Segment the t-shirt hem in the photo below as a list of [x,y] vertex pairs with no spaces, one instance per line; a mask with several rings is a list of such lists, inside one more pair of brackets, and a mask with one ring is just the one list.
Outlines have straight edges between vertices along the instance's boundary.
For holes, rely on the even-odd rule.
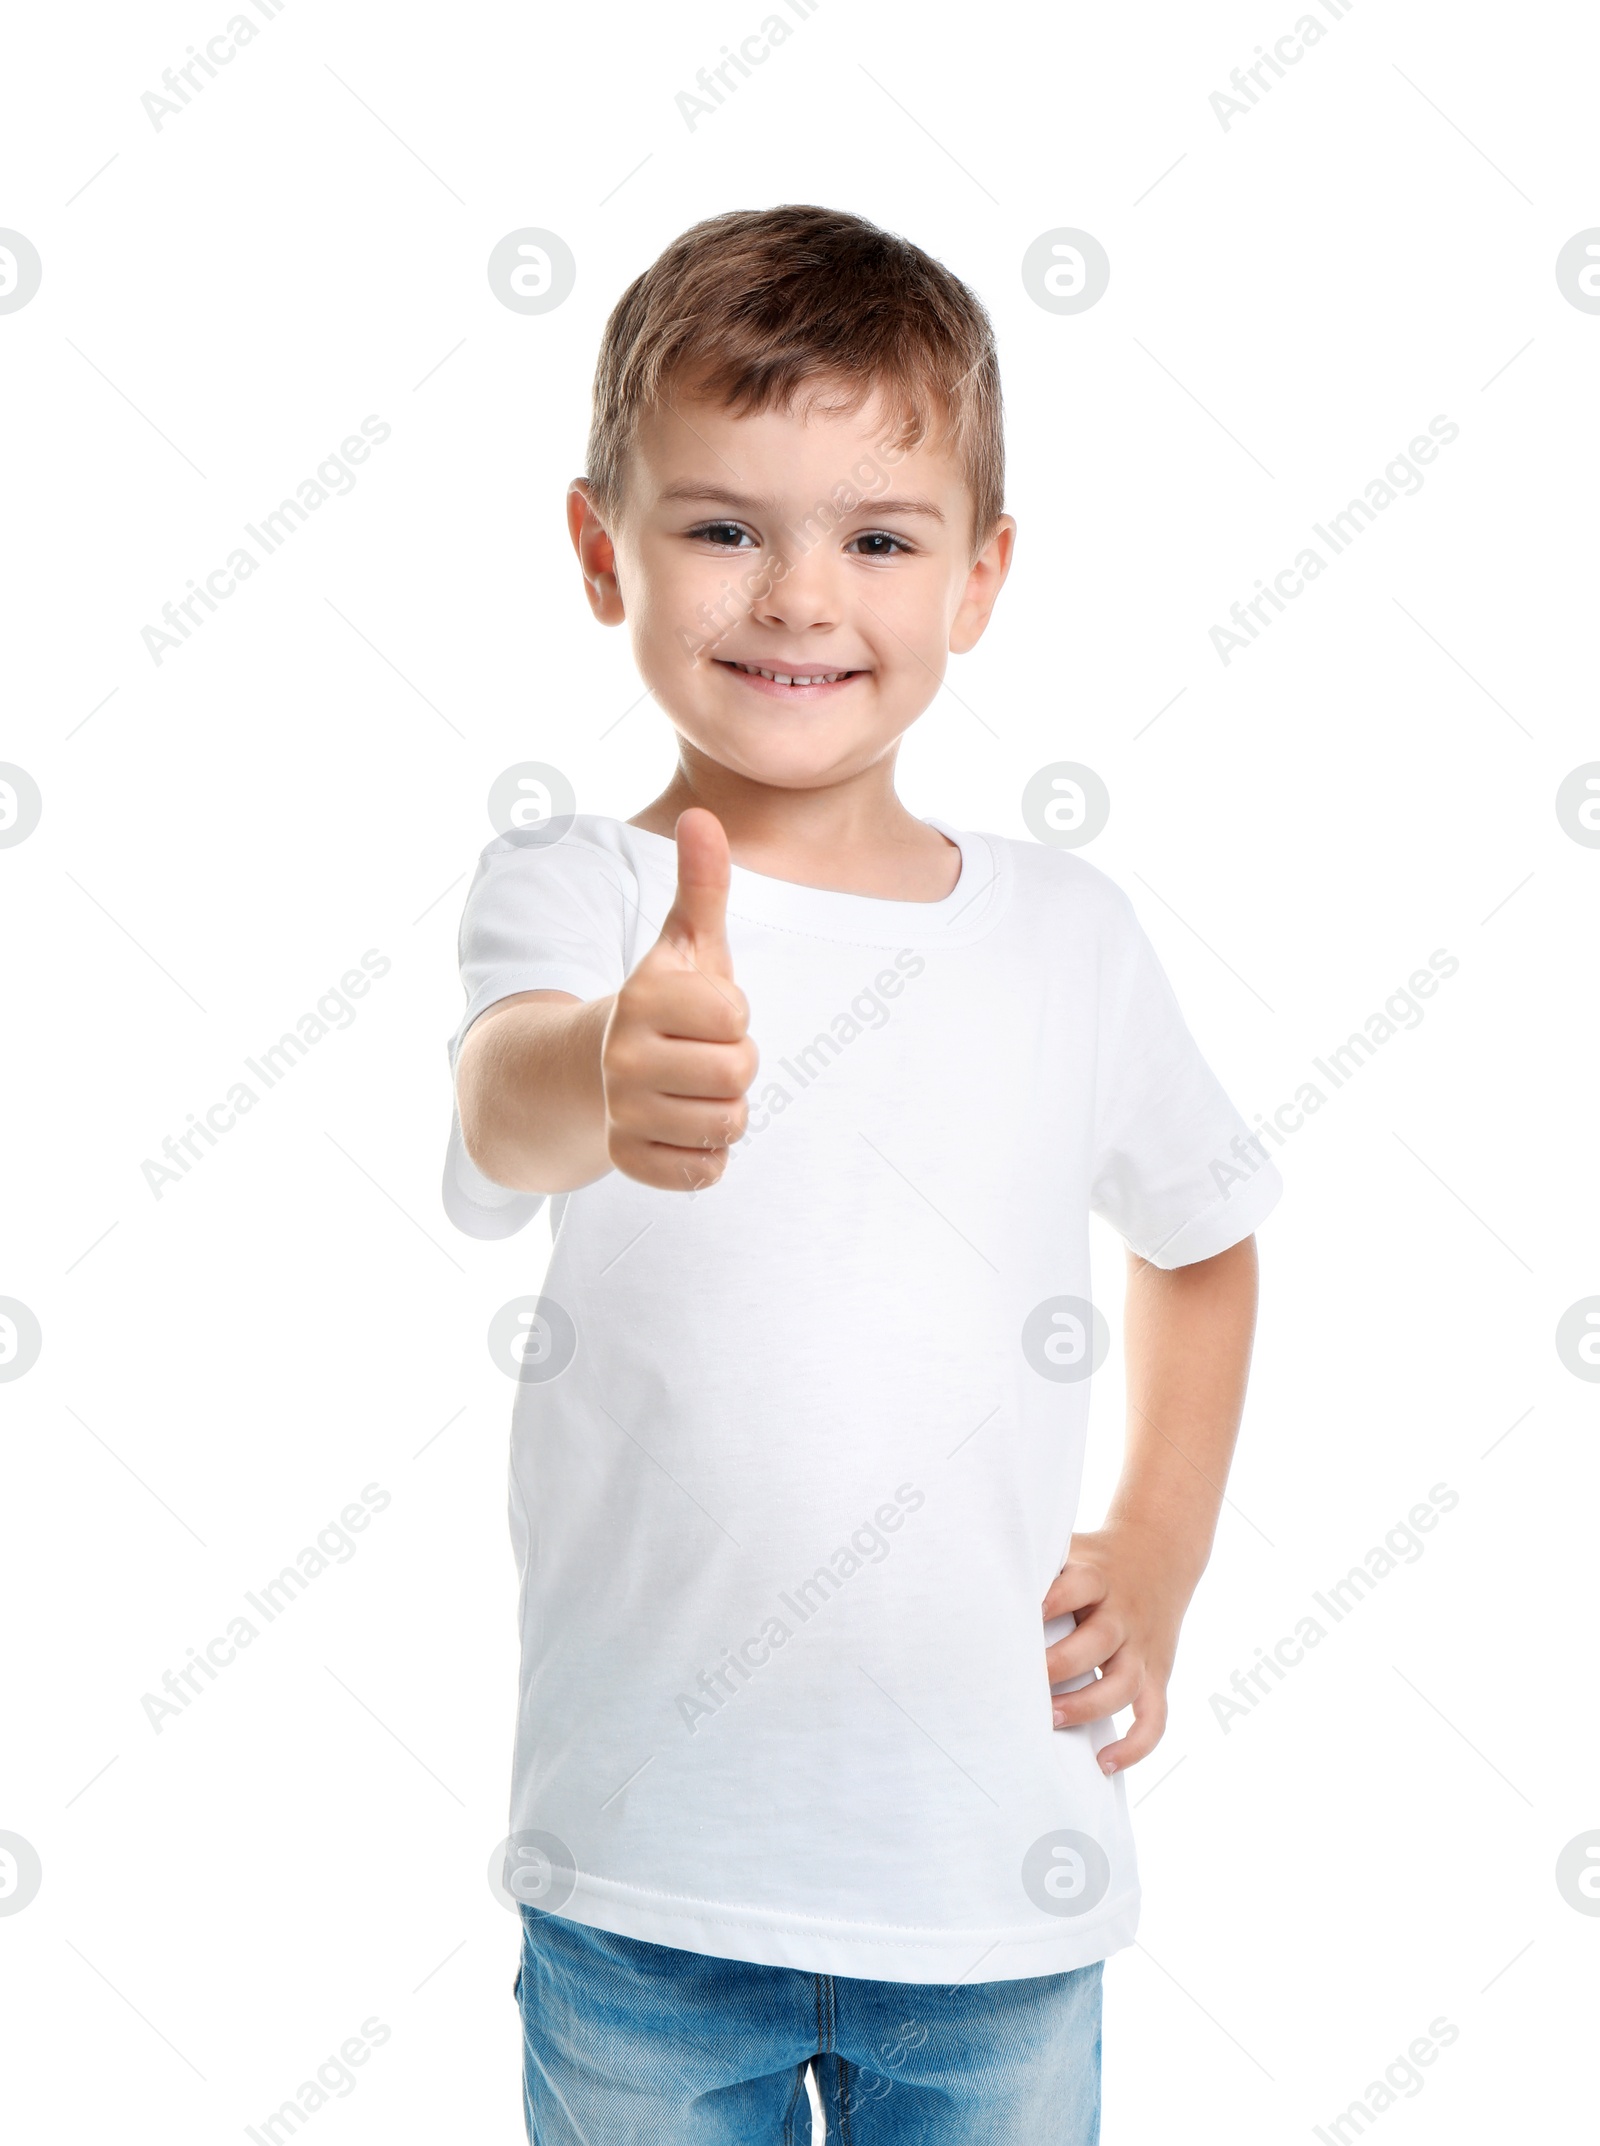
[[1072,1971],[1103,1959],[1134,1942],[1141,1901],[1137,1885],[1120,1892],[1088,1914],[1006,1927],[931,1928],[849,1923],[653,1893],[579,1872],[573,1892],[557,1912],[576,1923],[667,1947],[746,1963],[866,1979],[952,1986],[965,1983],[1016,1980]]
[[1150,1264],[1162,1269],[1173,1269],[1216,1256],[1251,1235],[1260,1222],[1276,1207],[1285,1187],[1275,1164],[1263,1162],[1241,1188],[1228,1190],[1151,1250],[1134,1247]]

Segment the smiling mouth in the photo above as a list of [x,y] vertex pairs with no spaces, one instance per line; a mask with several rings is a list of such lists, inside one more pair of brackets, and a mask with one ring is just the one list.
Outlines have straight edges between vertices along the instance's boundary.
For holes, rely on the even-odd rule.
[[715,659],[720,666],[779,691],[795,691],[814,690],[838,686],[864,675],[864,671],[852,669],[832,670],[817,670],[789,673],[726,659]]

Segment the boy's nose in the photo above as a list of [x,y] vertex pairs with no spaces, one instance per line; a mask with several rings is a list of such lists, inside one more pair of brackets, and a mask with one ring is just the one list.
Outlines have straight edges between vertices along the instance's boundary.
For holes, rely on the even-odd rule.
[[813,556],[789,560],[787,572],[774,580],[770,589],[752,603],[752,616],[763,624],[778,630],[800,631],[833,628],[839,624],[843,605],[837,570],[828,560]]

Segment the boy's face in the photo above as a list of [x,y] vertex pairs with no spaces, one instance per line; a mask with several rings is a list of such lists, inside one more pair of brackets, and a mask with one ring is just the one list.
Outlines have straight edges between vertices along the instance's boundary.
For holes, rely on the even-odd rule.
[[[813,403],[741,417],[686,393],[646,415],[628,464],[626,501],[614,527],[601,527],[581,479],[569,492],[569,524],[595,614],[608,624],[627,619],[639,674],[689,747],[746,780],[788,789],[838,782],[885,757],[938,691],[950,652],[970,649],[980,637],[1009,566],[1016,524],[1006,516],[976,564],[970,560],[973,502],[955,459],[927,442],[910,451],[885,449],[893,426],[876,391],[853,415],[830,414]],[[760,671],[824,682],[785,685],[755,674]]]

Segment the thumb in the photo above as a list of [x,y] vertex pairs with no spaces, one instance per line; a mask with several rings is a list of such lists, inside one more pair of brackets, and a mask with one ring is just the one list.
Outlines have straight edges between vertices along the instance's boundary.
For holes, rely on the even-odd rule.
[[674,901],[662,928],[662,936],[686,947],[698,966],[732,977],[732,967],[726,932],[726,911],[731,873],[730,849],[722,824],[711,811],[699,807],[686,809],[676,821],[677,881]]

